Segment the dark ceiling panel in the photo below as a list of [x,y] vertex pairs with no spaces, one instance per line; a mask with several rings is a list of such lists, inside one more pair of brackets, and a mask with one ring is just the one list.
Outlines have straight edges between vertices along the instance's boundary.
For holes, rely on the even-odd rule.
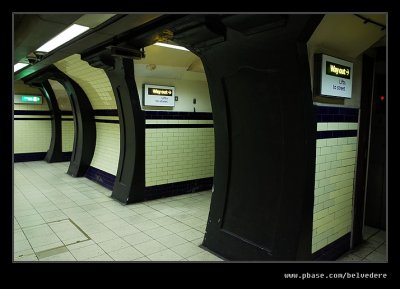
[[[63,47],[58,48],[47,55],[40,61],[18,72],[14,76],[15,80],[23,78],[50,65],[73,54],[80,53],[83,51],[102,44],[107,43],[110,41],[116,40],[116,36],[129,30],[134,29],[150,22],[161,16],[160,14],[128,14],[123,17],[112,19],[107,23],[102,24],[90,31],[80,38],[79,37],[69,44]],[[41,28],[47,35],[49,29],[52,29],[53,24],[48,22]],[[31,43],[35,41],[35,35],[42,35],[36,28],[30,32],[34,35],[32,36]],[[42,43],[38,47],[30,45],[34,47],[28,53],[40,46]],[[15,49],[23,50],[16,45]]]
[[18,62],[32,52],[66,28],[83,15],[84,14],[14,14],[14,63]]

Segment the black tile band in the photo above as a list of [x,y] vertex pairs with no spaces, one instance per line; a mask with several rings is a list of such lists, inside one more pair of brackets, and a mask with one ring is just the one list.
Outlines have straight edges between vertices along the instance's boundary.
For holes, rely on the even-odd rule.
[[113,190],[113,188],[115,180],[115,176],[111,174],[96,168],[90,166],[86,172],[85,177],[105,187],[110,190]]
[[[14,154],[14,162],[22,162],[35,161],[44,160],[45,156],[46,156],[47,152],[37,152],[33,153],[18,153]],[[72,153],[73,152],[64,152],[63,151],[62,156],[63,161],[69,161],[71,157]]]
[[152,129],[169,128],[213,128],[213,124],[146,124],[146,129]]
[[95,119],[95,122],[104,123],[112,123],[119,124],[119,120],[113,120],[99,119]]
[[350,108],[337,107],[319,106],[315,106],[317,118],[317,122],[358,122],[358,117],[359,111],[358,109]]
[[22,162],[35,161],[44,160],[45,156],[46,156],[47,152],[37,152],[33,153],[18,153],[14,154],[14,162]]
[[14,110],[14,115],[51,115],[51,112],[49,111],[41,111],[25,110]]
[[343,236],[324,247],[317,251],[312,254],[312,259],[315,261],[333,261],[335,260],[350,249],[350,239],[351,233],[348,233]]
[[[173,183],[154,186],[145,187],[144,200],[150,200],[159,198],[172,196],[195,192],[208,190],[212,188],[213,180],[212,176],[209,178],[205,178]],[[110,190],[113,190],[115,180],[115,176],[111,174],[90,166],[85,175],[85,177],[97,183]]]
[[213,181],[213,176],[208,178],[197,179],[167,184],[145,187],[144,200],[150,200],[159,198],[163,197],[167,197],[184,194],[191,193],[208,190],[212,189]]
[[99,110],[94,110],[94,115],[97,116],[118,116],[118,111],[115,109],[105,110],[107,109],[97,109]]
[[73,115],[72,111],[61,111],[61,115]]
[[318,131],[317,134],[317,139],[335,138],[352,137],[356,137],[357,135],[357,130],[334,130],[332,131]]
[[60,120],[64,121],[72,121],[75,119],[71,118],[64,118]]
[[70,161],[72,154],[72,152],[62,152],[62,157],[63,161]]
[[144,111],[145,119],[166,119],[187,120],[211,120],[214,118],[213,117],[212,113],[204,112],[187,112],[167,111]]

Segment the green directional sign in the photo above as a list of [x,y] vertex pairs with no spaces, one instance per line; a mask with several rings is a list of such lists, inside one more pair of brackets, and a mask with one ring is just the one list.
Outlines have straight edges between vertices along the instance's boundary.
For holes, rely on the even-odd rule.
[[25,103],[39,103],[41,102],[41,98],[38,96],[22,96],[21,99],[22,102]]
[[15,95],[14,98],[14,103],[25,104],[42,104],[42,96],[38,95]]

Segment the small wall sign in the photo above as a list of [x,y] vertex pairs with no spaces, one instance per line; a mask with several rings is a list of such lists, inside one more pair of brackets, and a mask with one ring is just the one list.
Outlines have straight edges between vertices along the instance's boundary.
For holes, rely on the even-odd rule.
[[314,96],[325,96],[332,97],[351,98],[352,95],[353,63],[337,58],[323,54],[316,54],[314,58]]
[[175,87],[169,86],[162,86],[158,85],[144,84],[143,87],[143,102],[145,106],[164,106],[171,107],[175,106]]

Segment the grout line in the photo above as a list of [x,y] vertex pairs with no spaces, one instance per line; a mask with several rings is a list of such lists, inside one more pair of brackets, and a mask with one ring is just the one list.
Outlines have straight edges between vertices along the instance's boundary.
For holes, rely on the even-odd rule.
[[[69,218],[68,219],[81,233],[89,240],[91,240],[90,236],[85,232],[74,222]],[[87,241],[86,239],[85,241]]]

